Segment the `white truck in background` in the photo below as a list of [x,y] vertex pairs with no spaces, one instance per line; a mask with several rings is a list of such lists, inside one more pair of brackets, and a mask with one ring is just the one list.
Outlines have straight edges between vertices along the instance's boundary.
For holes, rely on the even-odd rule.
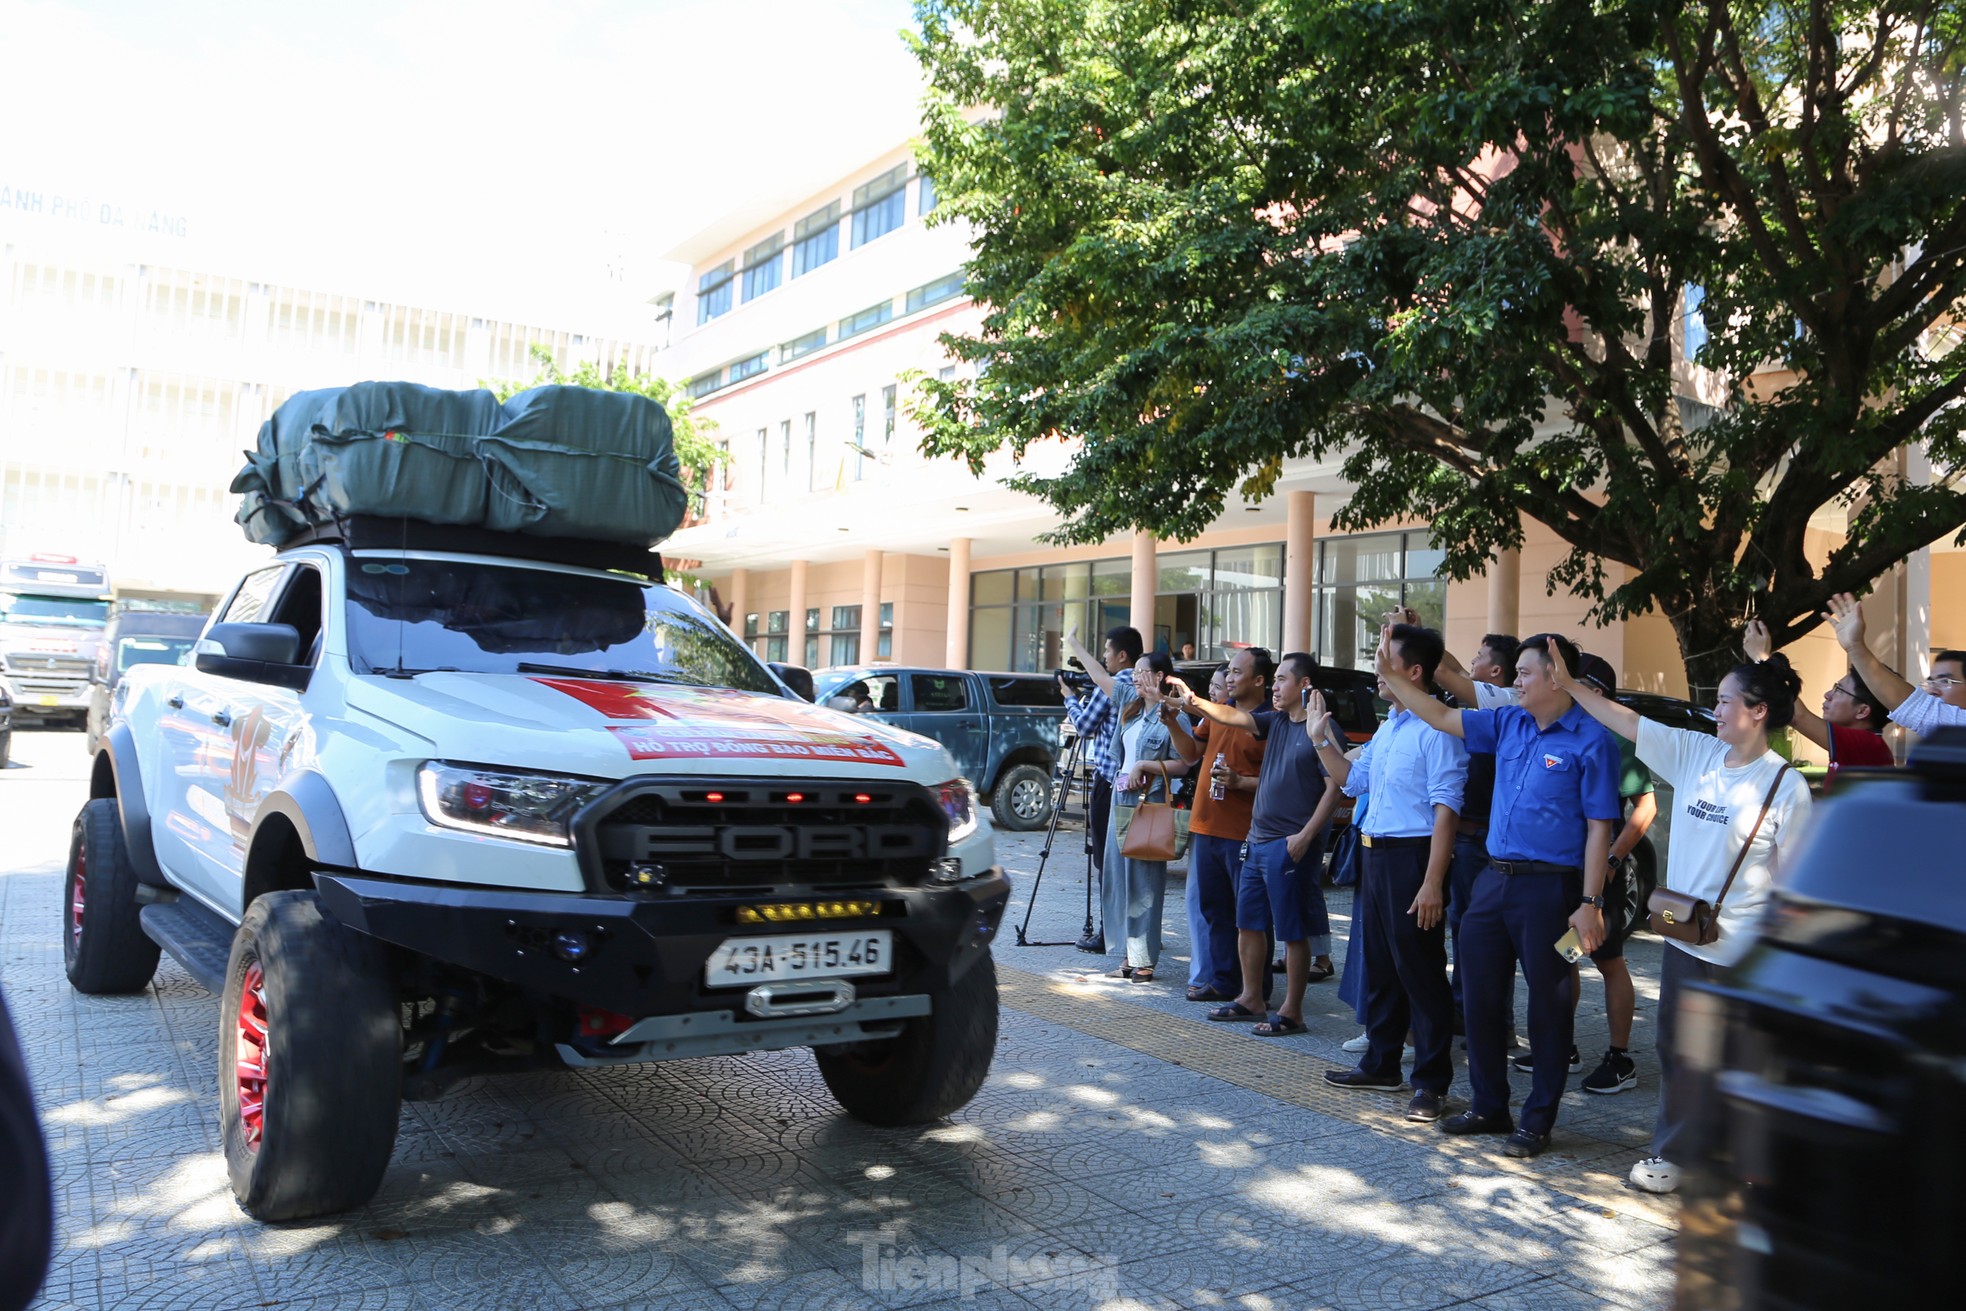
[[91,673],[110,611],[111,589],[107,568],[66,555],[36,554],[0,559],[0,671],[14,687],[17,715],[82,723],[89,706]]

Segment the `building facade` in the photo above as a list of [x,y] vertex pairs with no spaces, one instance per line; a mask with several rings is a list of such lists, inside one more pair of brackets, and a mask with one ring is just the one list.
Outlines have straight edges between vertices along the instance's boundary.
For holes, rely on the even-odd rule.
[[[694,566],[732,608],[732,624],[760,655],[814,667],[875,661],[1028,671],[1058,666],[1069,630],[1089,640],[1115,624],[1132,623],[1155,645],[1212,659],[1243,642],[1314,653],[1337,666],[1368,666],[1379,614],[1397,603],[1417,609],[1465,658],[1485,632],[1571,632],[1617,667],[1624,685],[1684,696],[1684,670],[1669,623],[1656,614],[1603,628],[1586,627],[1583,601],[1547,590],[1548,573],[1568,550],[1550,531],[1527,522],[1523,548],[1498,556],[1485,577],[1460,584],[1441,578],[1424,523],[1364,534],[1334,534],[1329,523],[1351,492],[1334,464],[1293,461],[1263,503],[1233,506],[1197,540],[1163,543],[1144,533],[1095,547],[1053,548],[1041,540],[1058,522],[1047,506],[1004,485],[1015,472],[1058,472],[1071,458],[1065,443],[1030,450],[1017,465],[1000,452],[976,475],[959,461],[924,458],[911,406],[917,377],[957,375],[938,337],[974,330],[982,315],[960,290],[969,234],[960,223],[925,224],[936,198],[901,146],[814,194],[759,194],[667,255],[690,270],[675,300],[675,338],[657,368],[688,383],[726,456],[702,519],[665,548]],[[1867,604],[1892,658],[1914,670],[1934,647],[1966,644],[1966,554],[1941,543],[1907,561]],[[1813,695],[1842,674],[1841,655],[1821,632],[1792,650]],[[1687,402],[1711,402],[1717,387],[1688,371]],[[1815,535],[1825,554],[1842,525],[1825,521]]]
[[266,550],[248,543],[233,520],[237,499],[228,489],[263,421],[294,391],[386,377],[457,389],[536,373],[531,350],[544,347],[565,367],[583,359],[624,360],[636,371],[649,372],[660,344],[657,325],[636,339],[514,321],[460,307],[409,303],[348,290],[315,288],[184,266],[128,250],[69,241],[24,223],[0,232],[0,553],[51,551],[107,564],[118,589],[194,593],[219,591]]

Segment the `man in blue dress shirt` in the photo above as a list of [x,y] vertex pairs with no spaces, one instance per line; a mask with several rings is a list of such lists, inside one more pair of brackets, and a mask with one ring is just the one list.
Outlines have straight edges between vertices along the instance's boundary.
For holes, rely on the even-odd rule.
[[[1494,752],[1497,768],[1488,836],[1489,866],[1480,873],[1461,925],[1469,1077],[1473,1092],[1471,1108],[1441,1123],[1449,1134],[1507,1133],[1506,1155],[1530,1158],[1547,1147],[1565,1082],[1573,1033],[1573,972],[1554,944],[1573,927],[1583,953],[1595,950],[1604,938],[1602,891],[1613,827],[1621,818],[1619,754],[1613,739],[1550,678],[1549,648],[1554,646],[1574,668],[1577,649],[1560,636],[1545,634],[1524,641],[1516,664],[1517,705],[1469,711],[1407,700],[1418,692],[1384,637],[1377,652],[1380,676],[1428,725],[1464,741],[1468,750]],[[1508,1060],[1512,977],[1519,959],[1528,985],[1528,1028],[1534,1060],[1533,1082],[1518,1125],[1509,1116]]]
[[1446,973],[1444,891],[1469,762],[1460,742],[1435,732],[1413,713],[1417,703],[1432,700],[1422,686],[1430,684],[1444,649],[1439,632],[1403,623],[1387,629],[1388,664],[1397,666],[1400,682],[1396,686],[1381,672],[1379,690],[1396,708],[1353,762],[1344,758],[1344,740],[1335,730],[1320,697],[1314,696],[1309,728],[1325,769],[1348,796],[1372,793],[1361,835],[1361,871],[1354,914],[1360,917],[1366,974],[1368,1048],[1355,1069],[1326,1071],[1326,1082],[1342,1088],[1394,1090],[1401,1086],[1400,1055],[1409,1026],[1414,1036],[1413,1094],[1406,1118],[1424,1123],[1438,1120],[1452,1076],[1453,1005]]

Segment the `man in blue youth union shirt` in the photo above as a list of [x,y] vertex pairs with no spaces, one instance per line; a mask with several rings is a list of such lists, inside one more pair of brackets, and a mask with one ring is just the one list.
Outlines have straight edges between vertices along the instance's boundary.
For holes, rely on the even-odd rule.
[[[1619,755],[1614,740],[1551,679],[1548,650],[1554,645],[1574,667],[1576,648],[1562,637],[1546,634],[1523,641],[1516,664],[1517,705],[1487,710],[1454,710],[1431,700],[1408,700],[1414,688],[1382,637],[1377,659],[1381,677],[1428,725],[1465,741],[1468,750],[1494,752],[1496,771],[1488,838],[1489,864],[1478,876],[1460,931],[1467,975],[1464,993],[1471,1108],[1440,1123],[1448,1134],[1508,1133],[1505,1154],[1528,1158],[1546,1149],[1565,1082],[1574,1029],[1572,964],[1555,947],[1568,928],[1575,928],[1582,952],[1594,951],[1603,941],[1603,888],[1613,827],[1621,819]],[[1518,959],[1528,984],[1528,1028],[1534,1060],[1532,1088],[1518,1126],[1509,1115],[1508,1054],[1511,984]]]

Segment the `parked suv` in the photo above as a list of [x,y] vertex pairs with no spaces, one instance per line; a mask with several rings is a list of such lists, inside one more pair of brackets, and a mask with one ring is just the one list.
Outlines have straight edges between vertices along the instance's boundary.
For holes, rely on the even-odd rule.
[[1706,1131],[1705,1151],[1684,1162],[1677,1305],[1695,1311],[1861,1305],[1891,1307],[1925,1304],[1957,1282],[1955,1254],[1966,1218],[1966,888],[1957,854],[1966,816],[1966,730],[1945,729],[1918,745],[1904,770],[1842,768],[1833,794],[1818,804],[1801,857],[1778,878],[1760,941],[1723,984],[1691,986],[1682,1002],[1680,1029],[1686,1091]]
[[642,550],[380,520],[376,532],[294,546],[246,576],[225,600],[187,667],[140,663],[124,673],[73,834],[62,903],[66,975],[84,993],[132,992],[148,985],[163,949],[219,996],[219,1124],[233,1190],[249,1214],[274,1222],[350,1209],[372,1195],[392,1153],[402,1099],[435,1097],[449,1079],[510,1069],[588,1067],[809,1046],[828,1089],[849,1113],[883,1125],[935,1120],[968,1102],[990,1067],[999,1023],[991,945],[1010,892],[970,787],[942,746],[869,717],[843,715],[799,700],[706,610],[660,581],[660,559]]
[[814,674],[816,700],[833,708],[877,719],[937,741],[950,752],[963,776],[973,780],[988,798],[997,825],[1011,831],[1033,830],[1049,823],[1054,802],[1053,769],[1062,752],[1063,697],[1049,674],[993,673],[898,666],[876,665],[832,667]]
[[134,665],[152,663],[177,665],[187,663],[193,645],[208,620],[206,614],[132,609],[115,612],[107,625],[91,672],[86,727],[87,746],[92,755],[100,748],[102,733],[107,723],[111,699],[124,674]]

